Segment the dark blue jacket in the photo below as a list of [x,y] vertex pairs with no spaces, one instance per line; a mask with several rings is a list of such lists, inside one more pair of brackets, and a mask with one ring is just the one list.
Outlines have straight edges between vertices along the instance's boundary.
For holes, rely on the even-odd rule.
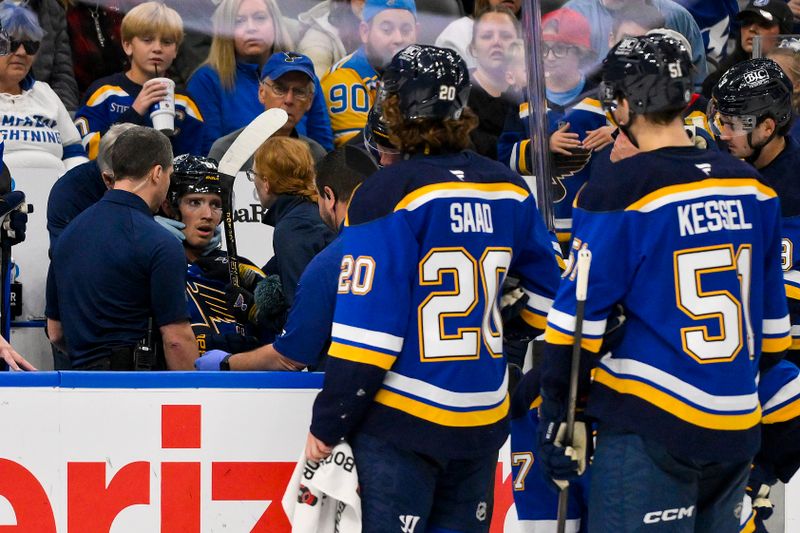
[[274,256],[264,269],[267,274],[278,274],[281,280],[283,292],[289,306],[293,304],[297,285],[301,275],[313,257],[330,243],[337,235],[322,221],[319,215],[318,206],[304,197],[295,195],[279,195],[275,203],[264,216],[263,222],[275,228],[273,239]]
[[71,169],[58,179],[51,189],[47,205],[47,228],[50,239],[49,253],[52,254],[58,239],[64,229],[74,218],[103,197],[107,190],[102,178],[101,173],[96,161],[90,161]]

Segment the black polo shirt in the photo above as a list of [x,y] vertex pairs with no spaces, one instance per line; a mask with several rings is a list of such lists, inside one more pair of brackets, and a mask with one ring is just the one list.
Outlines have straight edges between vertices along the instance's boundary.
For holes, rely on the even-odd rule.
[[107,354],[110,348],[135,345],[146,334],[149,317],[153,317],[154,327],[188,320],[185,290],[186,259],[182,245],[155,221],[146,203],[139,197],[126,191],[112,190],[73,220],[62,233],[53,251],[52,270],[55,283],[49,284],[48,302],[57,302],[47,308],[47,317],[61,321],[72,365],[80,365]]

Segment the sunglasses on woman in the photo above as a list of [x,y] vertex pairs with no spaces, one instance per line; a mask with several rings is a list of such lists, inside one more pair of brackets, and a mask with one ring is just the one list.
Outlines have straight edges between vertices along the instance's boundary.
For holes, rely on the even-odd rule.
[[10,42],[10,52],[16,52],[21,45],[24,49],[27,55],[31,55],[35,54],[40,48],[40,42],[32,40],[18,40],[12,39]]

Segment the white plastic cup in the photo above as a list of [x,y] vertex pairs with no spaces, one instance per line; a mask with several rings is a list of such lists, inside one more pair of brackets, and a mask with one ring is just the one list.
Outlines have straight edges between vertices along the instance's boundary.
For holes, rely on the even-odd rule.
[[154,104],[151,108],[150,117],[154,128],[167,135],[172,135],[174,132],[175,106],[175,85],[174,81],[168,78],[155,78],[148,81],[147,84],[156,83],[166,84],[167,88],[167,94],[161,101]]

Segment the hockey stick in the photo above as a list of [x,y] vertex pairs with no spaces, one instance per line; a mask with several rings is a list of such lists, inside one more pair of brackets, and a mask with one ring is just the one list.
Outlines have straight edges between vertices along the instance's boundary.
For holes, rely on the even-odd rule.
[[[240,284],[238,268],[238,259],[233,216],[233,188],[236,175],[247,161],[265,141],[285,125],[289,117],[283,109],[275,108],[263,112],[244,128],[220,160],[218,169],[225,193],[224,206],[224,225],[230,282],[234,287],[239,288]],[[244,334],[244,327],[237,323],[236,329],[240,334]],[[237,301],[236,306],[243,306]]]
[[[577,273],[576,286],[576,323],[574,333],[570,372],[567,414],[564,446],[571,446],[574,436],[575,418],[577,395],[583,327],[589,273],[591,261],[591,253],[587,248],[583,248],[578,251],[576,269]],[[559,496],[557,520],[557,533],[565,533],[568,506],[568,492],[569,486],[560,490]]]

